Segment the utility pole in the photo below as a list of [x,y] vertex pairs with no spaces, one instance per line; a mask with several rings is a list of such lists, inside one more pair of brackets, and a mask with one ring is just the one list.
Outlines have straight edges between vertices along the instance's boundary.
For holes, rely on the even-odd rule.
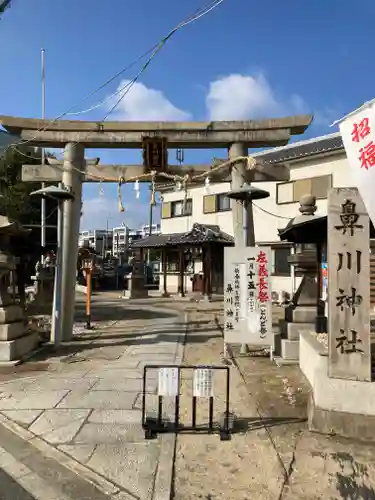
[[[150,185],[150,195],[149,214],[149,229],[148,236],[151,236],[152,234],[153,215],[152,191]],[[147,264],[150,265],[150,249],[148,249],[147,254]]]
[[[45,119],[45,50],[43,47],[41,50],[41,103],[42,119]],[[46,199],[42,196],[41,203],[41,246],[45,248],[46,242],[46,225],[45,227],[46,219]],[[43,147],[41,151],[42,166],[45,162],[45,148]],[[42,189],[46,188],[45,187],[45,183],[42,183]],[[42,264],[44,261],[44,253],[43,251]]]

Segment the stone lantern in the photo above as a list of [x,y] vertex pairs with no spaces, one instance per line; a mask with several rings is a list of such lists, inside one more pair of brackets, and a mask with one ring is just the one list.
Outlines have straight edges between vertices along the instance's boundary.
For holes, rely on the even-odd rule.
[[301,282],[292,299],[291,303],[285,310],[285,317],[280,322],[280,334],[275,337],[275,346],[276,356],[280,354],[283,361],[297,362],[299,358],[299,333],[304,330],[320,332],[326,331],[326,319],[324,315],[324,304],[321,300],[321,266],[322,248],[326,238],[326,231],[321,231],[319,222],[327,217],[316,216],[316,197],[307,194],[301,198],[299,210],[301,214],[291,220],[285,228],[279,231],[280,239],[296,243],[296,252],[288,258],[289,262],[301,277]]
[[35,349],[38,343],[38,335],[36,332],[28,333],[23,310],[20,305],[16,303],[8,293],[10,272],[14,270],[16,265],[16,258],[11,250],[12,240],[27,236],[30,233],[18,223],[10,221],[6,216],[0,216],[0,365],[13,365],[19,363],[27,353]]

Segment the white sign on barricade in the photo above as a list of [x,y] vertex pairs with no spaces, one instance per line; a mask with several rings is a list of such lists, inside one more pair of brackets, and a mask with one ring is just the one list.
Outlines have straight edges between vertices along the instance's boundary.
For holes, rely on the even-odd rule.
[[214,397],[214,389],[213,370],[206,368],[199,368],[194,370],[193,383],[193,396],[200,398],[207,398]]
[[179,369],[174,367],[170,368],[159,368],[158,373],[158,396],[179,396]]
[[271,249],[267,247],[226,247],[224,251],[224,316],[225,320],[224,327],[224,339],[225,343],[260,345],[272,345],[272,312],[271,289]]

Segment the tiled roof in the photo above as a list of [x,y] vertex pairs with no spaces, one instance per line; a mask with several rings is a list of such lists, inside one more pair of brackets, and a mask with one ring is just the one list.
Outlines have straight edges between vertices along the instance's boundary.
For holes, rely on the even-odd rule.
[[193,245],[200,245],[204,243],[218,243],[224,245],[232,245],[234,241],[232,236],[220,230],[219,226],[210,225],[206,225],[195,223],[190,231],[182,233],[151,235],[141,240],[135,241],[132,245],[132,249],[141,248],[158,248],[166,246]]
[[300,141],[283,146],[255,153],[252,156],[266,164],[273,164],[281,162],[286,162],[310,156],[335,151],[344,150],[341,134],[339,133],[335,133],[303,141]]

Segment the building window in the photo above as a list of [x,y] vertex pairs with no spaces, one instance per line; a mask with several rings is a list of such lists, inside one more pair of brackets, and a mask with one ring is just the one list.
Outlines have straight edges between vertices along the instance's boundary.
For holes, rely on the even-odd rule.
[[274,247],[272,251],[273,262],[272,271],[273,276],[284,276],[288,277],[291,275],[290,266],[288,259],[290,255],[291,251],[290,247]]
[[226,193],[221,193],[217,194],[207,195],[203,197],[203,213],[206,214],[232,210],[231,207],[230,200]]
[[307,194],[315,196],[318,199],[326,199],[328,195],[328,191],[332,188],[332,174],[329,175],[321,176],[305,179],[303,179],[287,182],[277,184],[277,204],[282,204],[295,203],[300,201],[301,197]]
[[171,203],[171,216],[173,217],[188,216],[192,215],[192,201],[191,199],[187,199],[186,201],[182,200],[176,201]]
[[163,202],[161,208],[161,217],[162,219],[178,217],[187,216],[192,216],[192,198],[185,200],[181,200],[170,202]]
[[216,203],[217,211],[227,211],[231,209],[230,198],[225,194],[218,194],[217,197]]

